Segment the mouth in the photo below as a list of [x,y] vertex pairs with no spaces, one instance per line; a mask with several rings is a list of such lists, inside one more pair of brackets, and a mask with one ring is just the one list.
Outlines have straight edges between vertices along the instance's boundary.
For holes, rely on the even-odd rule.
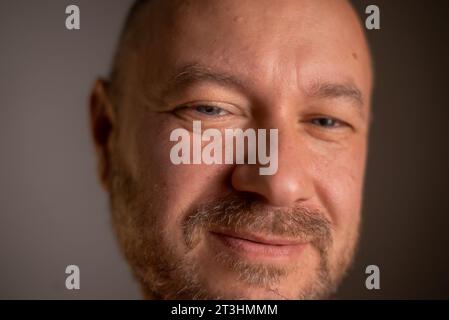
[[210,231],[209,233],[216,242],[223,248],[233,253],[245,258],[256,259],[284,259],[296,256],[302,252],[307,243],[296,239],[292,239],[277,237],[266,236],[248,233],[238,233],[227,231]]

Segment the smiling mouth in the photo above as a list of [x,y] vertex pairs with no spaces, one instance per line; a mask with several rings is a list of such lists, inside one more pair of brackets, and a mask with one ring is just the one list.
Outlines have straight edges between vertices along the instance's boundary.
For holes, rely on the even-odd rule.
[[211,236],[220,244],[220,246],[242,257],[256,259],[283,259],[295,256],[302,252],[307,243],[296,239],[290,239],[278,237],[273,237],[244,233],[236,233],[225,231],[210,231]]

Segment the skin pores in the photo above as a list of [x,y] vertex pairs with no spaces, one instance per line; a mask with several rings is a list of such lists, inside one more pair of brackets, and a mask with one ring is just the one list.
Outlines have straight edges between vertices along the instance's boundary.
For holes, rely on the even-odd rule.
[[[101,179],[110,195],[114,226],[124,252],[147,298],[227,298],[272,299],[326,298],[335,290],[351,261],[358,237],[367,144],[371,82],[370,57],[361,27],[352,9],[345,1],[225,1],[156,1],[146,7],[138,17],[133,49],[127,54],[120,98],[114,98],[100,80],[93,91],[91,109],[93,130],[99,158]],[[174,165],[170,160],[170,132],[180,127],[192,131],[192,123],[200,119],[204,128],[215,128],[223,132],[227,128],[278,128],[278,169],[275,175],[259,175],[259,165],[208,165],[204,164]]]

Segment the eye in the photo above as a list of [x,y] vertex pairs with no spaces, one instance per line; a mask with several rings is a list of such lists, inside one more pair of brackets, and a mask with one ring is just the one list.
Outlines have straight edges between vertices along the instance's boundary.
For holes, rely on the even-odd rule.
[[229,112],[219,107],[208,105],[200,105],[192,107],[196,112],[209,116],[223,116],[228,114]]
[[329,129],[331,129],[339,127],[344,126],[344,123],[336,119],[328,117],[320,117],[311,120],[312,124],[317,125],[317,126]]
[[229,103],[219,102],[208,102],[198,101],[196,102],[187,103],[176,107],[169,112],[173,113],[176,116],[182,119],[187,120],[202,120],[212,122],[218,122],[227,121],[231,119],[237,119],[243,115],[239,108]]

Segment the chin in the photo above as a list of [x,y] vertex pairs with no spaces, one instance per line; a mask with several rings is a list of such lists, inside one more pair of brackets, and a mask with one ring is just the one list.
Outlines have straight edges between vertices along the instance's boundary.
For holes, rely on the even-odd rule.
[[203,293],[200,299],[237,300],[241,299],[248,300],[289,300],[318,299],[325,298],[326,286],[316,284],[319,283],[316,275],[312,272],[305,272],[300,275],[296,273],[288,275],[279,279],[279,282],[264,286],[260,284],[252,284],[242,279],[237,275],[231,272],[227,273],[225,272],[219,275],[216,269],[208,274],[208,279],[204,281],[207,284],[203,286]]
[[287,296],[289,291],[282,288],[277,288],[273,289],[267,288],[245,288],[247,289],[235,290],[231,289],[227,290],[227,289],[222,290],[222,294],[220,295],[220,299],[229,300],[237,300],[241,299],[246,300],[294,300],[299,297],[293,295],[291,296]]

